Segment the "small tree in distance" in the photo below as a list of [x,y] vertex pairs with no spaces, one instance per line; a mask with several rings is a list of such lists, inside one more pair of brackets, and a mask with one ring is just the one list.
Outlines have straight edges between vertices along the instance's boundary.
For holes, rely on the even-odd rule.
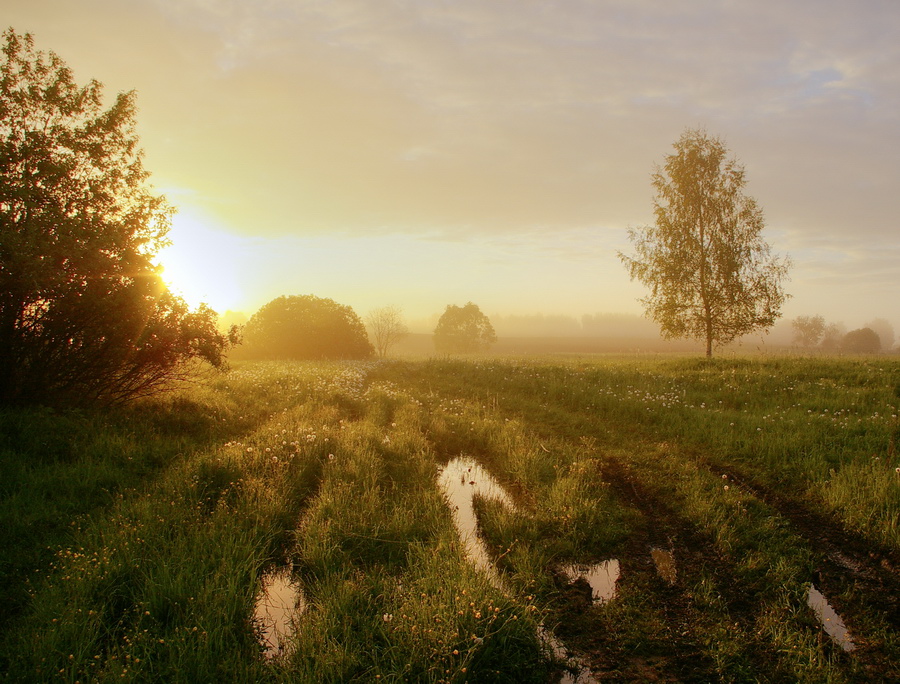
[[376,353],[381,358],[385,358],[391,347],[409,335],[409,331],[402,318],[402,312],[398,307],[386,306],[371,311],[366,317],[366,321]]
[[433,339],[436,351],[440,353],[472,353],[486,350],[497,338],[493,327],[488,317],[482,313],[476,304],[469,302],[464,306],[448,305],[439,320],[434,332]]
[[843,339],[846,333],[846,326],[842,323],[830,323],[825,326],[822,339],[820,345],[823,350],[834,352],[839,351]]
[[799,316],[792,321],[792,325],[795,330],[794,340],[802,346],[808,348],[816,346],[819,342],[825,332],[825,319],[820,315],[813,316]]
[[878,336],[880,340],[880,345],[882,350],[887,351],[891,350],[894,346],[895,342],[895,333],[892,325],[886,319],[880,318],[875,318],[864,326],[873,330]]
[[619,255],[633,277],[650,287],[650,294],[641,300],[649,317],[660,325],[662,334],[667,338],[687,337],[705,340],[707,357],[711,357],[714,348],[751,332],[770,328],[781,314],[780,309],[786,298],[780,282],[787,276],[789,261],[771,256],[769,245],[762,239],[763,215],[755,200],[742,192],[746,183],[743,167],[734,160],[726,159],[727,150],[722,142],[700,130],[686,130],[675,144],[675,153],[667,156],[663,167],[653,174],[655,225],[627,231],[638,253],[634,256]]
[[849,353],[877,353],[881,351],[881,341],[877,333],[869,327],[865,327],[860,329],[852,330],[845,335],[842,342],[842,350]]

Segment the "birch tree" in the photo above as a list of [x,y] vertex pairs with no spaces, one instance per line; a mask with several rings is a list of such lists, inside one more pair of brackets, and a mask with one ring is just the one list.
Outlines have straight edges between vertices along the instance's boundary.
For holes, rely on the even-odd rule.
[[790,260],[773,255],[762,234],[765,225],[762,211],[754,199],[744,193],[746,182],[743,166],[728,157],[728,151],[720,139],[708,136],[703,130],[687,129],[674,145],[675,152],[667,156],[662,168],[657,168],[653,175],[655,225],[629,229],[628,234],[636,253],[632,255],[618,254],[632,277],[649,287],[649,294],[640,300],[648,317],[657,322],[665,338],[692,338],[706,341],[706,357],[711,357],[715,348],[751,332],[770,328],[779,317],[786,297],[782,285],[787,276]]

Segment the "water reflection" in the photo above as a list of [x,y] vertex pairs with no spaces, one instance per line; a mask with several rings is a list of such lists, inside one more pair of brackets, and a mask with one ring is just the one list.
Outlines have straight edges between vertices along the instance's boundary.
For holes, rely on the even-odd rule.
[[502,583],[496,570],[491,562],[488,550],[478,534],[478,524],[473,505],[473,498],[475,493],[488,498],[498,499],[507,506],[513,507],[512,500],[499,483],[473,459],[458,457],[448,463],[439,476],[439,483],[448,498],[455,524],[467,555],[478,569],[488,574],[495,586],[501,587]]
[[674,585],[676,581],[677,571],[673,552],[669,550],[657,548],[651,548],[650,552],[658,574],[662,578],[671,585]]
[[[513,501],[498,482],[472,458],[458,457],[448,463],[440,473],[438,480],[449,502],[455,525],[468,557],[478,569],[486,573],[494,586],[503,591],[507,591],[497,570],[491,562],[488,550],[478,534],[478,524],[472,500],[475,494],[499,500],[506,506],[513,508]],[[564,645],[541,624],[538,629],[538,638],[558,659],[568,664],[578,675],[566,672],[559,678],[559,684],[599,684],[581,660],[567,651]]]
[[306,609],[305,600],[299,583],[293,576],[292,567],[282,567],[262,575],[261,586],[256,598],[254,621],[259,627],[260,639],[264,647],[264,655],[268,660],[283,654],[286,650],[289,639],[296,629],[296,617]]
[[846,651],[851,651],[856,648],[842,619],[834,610],[821,592],[811,585],[808,594],[807,604],[812,608],[827,634]]
[[591,586],[593,602],[600,603],[608,601],[614,598],[616,594],[616,583],[620,575],[620,565],[618,559],[611,559],[595,565],[571,564],[563,566],[559,570],[572,582],[583,578]]

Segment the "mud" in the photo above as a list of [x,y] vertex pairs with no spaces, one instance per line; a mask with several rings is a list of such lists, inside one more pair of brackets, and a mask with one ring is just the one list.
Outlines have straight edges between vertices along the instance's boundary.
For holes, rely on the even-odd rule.
[[[900,630],[900,560],[897,553],[862,539],[859,535],[845,529],[828,515],[810,510],[794,501],[789,501],[761,485],[746,478],[732,469],[707,463],[708,469],[726,476],[735,484],[778,511],[809,544],[820,552],[821,562],[811,580],[830,596],[838,596],[851,588],[857,593],[870,596],[866,601],[884,615],[889,624]],[[852,613],[855,608],[851,605],[837,605],[839,612]]]

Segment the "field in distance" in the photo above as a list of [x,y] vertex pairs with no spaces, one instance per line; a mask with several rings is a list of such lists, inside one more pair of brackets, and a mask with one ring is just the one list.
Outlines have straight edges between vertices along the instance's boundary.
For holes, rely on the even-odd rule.
[[[245,363],[187,390],[107,413],[8,410],[0,414],[0,549],[0,668],[10,681],[270,681],[329,682],[766,681],[839,682],[900,680],[900,360],[892,358],[794,358],[578,357],[444,359],[332,363]],[[287,598],[285,610],[271,610],[276,584]]]

